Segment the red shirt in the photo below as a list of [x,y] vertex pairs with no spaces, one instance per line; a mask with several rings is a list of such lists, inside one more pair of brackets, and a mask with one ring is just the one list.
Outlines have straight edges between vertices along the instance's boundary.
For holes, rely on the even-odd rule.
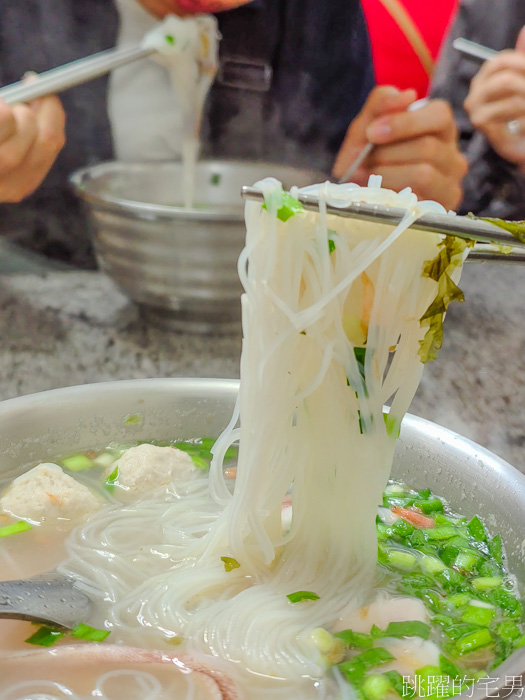
[[[377,84],[388,84],[403,89],[412,87],[417,90],[418,98],[425,96],[429,85],[429,76],[405,35],[380,0],[361,0],[368,24],[372,47]],[[458,0],[399,0],[412,20],[424,40],[433,59],[437,58],[443,40],[457,8]]]

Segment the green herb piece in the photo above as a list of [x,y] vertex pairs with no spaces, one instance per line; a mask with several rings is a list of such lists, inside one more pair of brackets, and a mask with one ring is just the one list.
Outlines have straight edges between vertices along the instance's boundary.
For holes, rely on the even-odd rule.
[[424,572],[431,574],[436,574],[446,569],[446,566],[438,557],[424,556],[421,561],[421,567]]
[[519,600],[518,600],[510,593],[502,588],[498,588],[488,591],[488,601],[505,611],[505,616],[514,619],[520,618],[522,614],[522,606]]
[[390,412],[383,412],[383,417],[385,424],[387,434],[397,440],[400,434],[401,424],[398,419],[390,415]]
[[496,612],[494,608],[490,608],[473,605],[469,605],[461,616],[461,620],[465,622],[477,624],[481,626],[488,627],[495,616]]
[[[290,218],[296,214],[304,211],[303,205],[288,193],[283,191],[282,196],[282,205],[277,211],[277,218],[283,222],[286,222]],[[268,208],[265,202],[261,207],[265,210],[269,209]]]
[[514,648],[516,649],[525,647],[525,634],[524,634],[518,638],[514,643]]
[[410,684],[406,682],[400,674],[396,671],[389,671],[382,674],[387,677],[393,689],[400,697],[405,698],[412,698],[416,693]]
[[173,46],[176,43],[175,38],[173,35],[168,34],[164,36],[167,43]]
[[456,641],[456,648],[461,655],[492,644],[494,640],[490,632],[487,628],[484,628],[475,632],[468,634]]
[[424,535],[426,540],[433,541],[443,541],[451,538],[456,536],[456,531],[453,527],[445,526],[440,527],[432,528],[424,528],[421,530]]
[[373,639],[377,639],[381,638],[385,636],[383,630],[380,629],[377,625],[373,624],[370,630],[370,634]]
[[65,635],[65,632],[56,629],[48,626],[41,626],[35,633],[25,640],[29,644],[46,647],[50,647]]
[[310,600],[314,601],[320,598],[316,593],[308,591],[297,591],[286,596],[291,603],[295,603],[300,602],[306,600]]
[[71,632],[71,635],[76,638],[82,639],[86,641],[102,642],[107,638],[110,633],[110,630],[103,630],[95,628],[83,623],[79,623]]
[[360,682],[367,671],[394,659],[391,653],[381,647],[376,647],[363,652],[349,660],[338,664],[338,667],[349,682],[355,684]]
[[449,568],[444,568],[443,570],[436,573],[436,579],[446,591],[453,592],[463,588],[463,589],[467,588],[464,577],[458,572]]
[[483,524],[478,516],[474,516],[467,525],[468,530],[474,539],[480,542],[485,542],[487,539],[487,535]]
[[229,572],[237,568],[241,568],[239,562],[235,559],[231,557],[224,556],[220,558],[222,559],[221,560],[224,564],[225,572]]
[[417,560],[415,556],[409,552],[398,550],[389,550],[387,553],[387,560],[390,565],[396,568],[408,571],[414,569],[417,563]]
[[[435,513],[433,512],[443,511],[444,506],[442,502],[439,498],[435,497],[434,498],[423,500],[414,500],[414,506],[418,507],[424,514]],[[450,524],[450,521],[446,520],[446,524]]]
[[328,242],[329,254],[333,253],[335,251],[336,247],[335,242],[331,239],[329,237]]
[[497,535],[488,542],[488,549],[490,554],[494,559],[500,566],[503,564],[503,549],[501,537],[500,535]]
[[442,345],[443,339],[443,316],[452,301],[464,301],[464,296],[462,292],[453,281],[450,276],[456,267],[461,264],[465,249],[473,245],[473,241],[466,241],[448,235],[440,244],[438,254],[435,259],[424,264],[422,274],[436,281],[438,285],[436,297],[427,309],[420,321],[420,326],[428,328],[419,348],[418,354],[423,364],[435,359]]
[[423,639],[428,639],[430,632],[430,626],[420,621],[414,620],[416,621],[390,622],[385,631],[383,636],[400,638],[405,637],[420,637]]
[[362,692],[367,700],[383,700],[392,688],[388,678],[381,674],[372,674],[365,678],[360,688]]
[[62,459],[62,464],[67,470],[75,472],[80,471],[94,467],[94,462],[84,454],[78,454]]
[[221,181],[221,175],[217,173],[212,174],[212,175],[210,179],[210,184],[214,185],[215,186],[219,185]]
[[124,419],[124,423],[128,426],[136,426],[141,425],[143,421],[143,417],[142,415],[137,413],[138,414],[131,414],[125,417]]
[[457,624],[453,624],[448,627],[443,627],[444,634],[452,640],[457,640],[480,629],[479,625],[472,623],[461,623]]
[[468,214],[471,218],[483,220],[505,230],[523,243],[525,243],[525,221],[521,220],[513,221],[508,221],[496,218],[488,217],[477,217],[470,213]]
[[454,566],[457,570],[461,571],[468,572],[472,571],[481,557],[479,553],[472,550],[461,550],[457,555],[454,561]]
[[502,585],[503,581],[502,577],[498,576],[494,576],[490,577],[487,576],[483,577],[479,577],[472,579],[471,583],[474,589],[478,591],[484,591],[496,588]]
[[115,485],[118,480],[118,465],[111,473],[104,482],[104,486],[108,492],[113,493]]
[[1,527],[0,528],[0,538],[9,536],[20,533],[32,529],[32,525],[26,521],[21,520],[14,523]]
[[515,623],[509,620],[505,620],[496,626],[496,632],[504,641],[509,642],[513,641],[519,638],[521,635],[520,629],[518,627]]
[[439,698],[448,698],[453,696],[457,691],[450,686],[448,682],[448,676],[444,675],[439,667],[429,665],[415,670],[414,675],[417,680],[418,692],[421,697],[433,700]]
[[414,532],[416,528],[412,524],[405,520],[400,518],[395,522],[394,522],[390,528],[392,534],[402,537],[406,537],[410,535]]
[[469,603],[471,599],[471,595],[467,593],[458,593],[450,596],[446,599],[447,605],[450,605],[457,609],[459,608],[466,607]]
[[459,678],[463,675],[458,667],[450,660],[446,657],[440,653],[439,660],[439,664],[441,672],[448,677],[453,680]]
[[349,629],[334,633],[334,637],[341,640],[344,644],[346,646],[350,648],[364,649],[365,650],[373,647],[374,640],[370,635],[363,633],[355,632]]

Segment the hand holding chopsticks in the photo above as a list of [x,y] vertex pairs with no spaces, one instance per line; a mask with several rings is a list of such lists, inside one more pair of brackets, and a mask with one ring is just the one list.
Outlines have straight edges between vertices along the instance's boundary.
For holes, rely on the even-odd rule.
[[[351,124],[334,165],[333,174],[336,179],[350,179],[346,175],[355,158],[360,155],[362,165],[351,174],[351,181],[364,186],[371,174],[382,175],[384,187],[398,191],[408,186],[412,187],[420,199],[430,199],[438,201],[448,209],[455,209],[461,198],[461,181],[466,172],[466,161],[460,153],[456,139],[456,130],[451,109],[443,100],[432,100],[427,103],[415,103],[422,108],[409,111],[409,106],[414,103],[416,95],[413,90],[400,91],[388,86],[380,86],[373,90],[360,113]],[[367,145],[366,161],[361,150],[367,142],[374,145]]]

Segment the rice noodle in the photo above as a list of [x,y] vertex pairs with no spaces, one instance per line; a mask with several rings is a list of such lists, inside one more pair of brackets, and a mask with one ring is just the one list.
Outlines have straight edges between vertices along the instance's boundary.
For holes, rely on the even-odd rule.
[[[408,229],[418,216],[440,205],[418,202],[410,190],[396,193],[372,187],[322,185],[304,190],[320,195],[320,213],[301,211],[282,223],[276,214],[284,201],[280,184],[270,179],[259,183],[265,194],[266,210],[252,201],[246,207],[247,239],[238,266],[245,292],[242,298],[243,341],[240,392],[232,419],[216,443],[209,477],[178,485],[176,495],[103,509],[73,534],[68,543],[69,558],[59,570],[79,580],[78,586],[99,599],[102,618],[112,630],[113,641],[160,648],[172,637],[183,637],[185,653],[209,654],[236,662],[253,673],[297,682],[301,677],[322,678],[324,664],[309,635],[313,627],[330,627],[346,609],[358,606],[371,583],[376,562],[375,514],[391,469],[396,437],[391,424],[399,426],[420,380],[422,366],[418,353],[425,330],[419,322],[436,295],[437,282],[421,273],[426,262],[435,258],[443,236]],[[406,214],[396,228],[327,214],[325,202],[341,207],[357,200],[406,208]],[[227,488],[222,467],[227,446],[241,439],[234,495]],[[283,500],[291,490],[292,522],[289,531],[283,532],[281,513]],[[312,591],[320,597],[315,601],[292,604],[286,596],[296,591]],[[223,556],[233,557],[240,567],[225,572]],[[383,415],[383,404],[393,398],[389,419]]]

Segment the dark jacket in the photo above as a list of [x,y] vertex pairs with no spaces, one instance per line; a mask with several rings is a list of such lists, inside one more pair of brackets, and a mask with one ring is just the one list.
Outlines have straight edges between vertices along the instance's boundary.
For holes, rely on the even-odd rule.
[[[248,5],[218,16],[222,36],[221,59],[248,60],[269,65],[274,72],[269,91],[257,92],[227,86],[220,78],[211,90],[203,123],[203,155],[263,159],[267,161],[329,169],[350,122],[360,109],[373,85],[373,68],[367,31],[359,0],[256,0]],[[67,186],[67,177],[74,169],[112,156],[110,131],[105,104],[107,79],[101,79],[64,93],[63,100],[67,116],[67,144],[49,176],[36,193],[20,205],[0,205],[0,233],[46,255],[84,266],[94,264],[86,223]],[[17,81],[28,70],[41,71],[113,45],[116,40],[118,17],[111,0],[0,0],[0,83]]]
[[479,69],[479,63],[461,55],[451,47],[452,41],[457,37],[463,37],[497,50],[514,48],[519,31],[525,24],[525,3],[521,0],[461,0],[457,17],[440,58],[438,69],[433,82],[432,95],[447,100],[452,104],[460,134],[460,145],[469,162],[469,171],[464,181],[464,196],[459,213],[471,213],[513,219],[525,219],[525,176],[520,173],[517,168],[497,155],[483,135],[475,131],[463,107],[463,103],[468,93],[471,79]]

